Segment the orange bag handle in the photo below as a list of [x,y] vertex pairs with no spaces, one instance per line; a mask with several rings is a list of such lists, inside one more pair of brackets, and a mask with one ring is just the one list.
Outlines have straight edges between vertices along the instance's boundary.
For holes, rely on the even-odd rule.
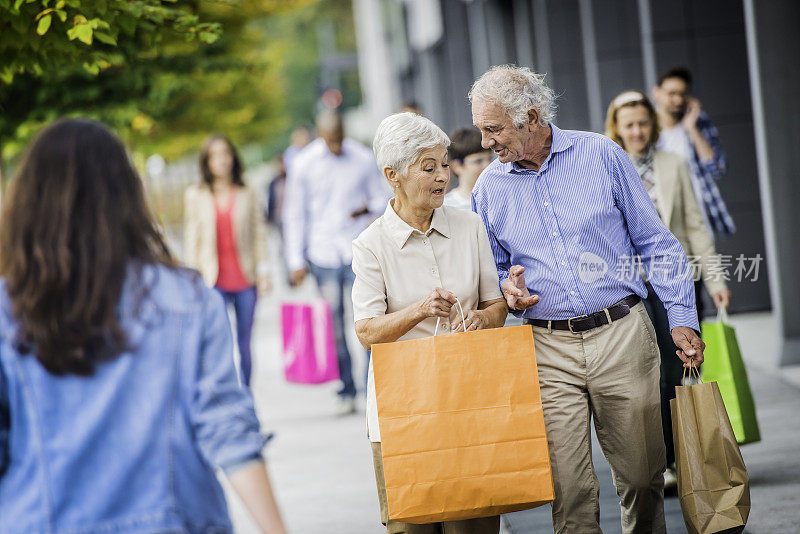
[[[458,297],[456,295],[456,304],[457,304],[460,311],[461,316],[462,320],[462,324],[465,324],[465,318],[462,305]],[[436,325],[435,327],[434,336],[436,336],[437,335],[438,329],[440,322],[441,317],[437,317]]]

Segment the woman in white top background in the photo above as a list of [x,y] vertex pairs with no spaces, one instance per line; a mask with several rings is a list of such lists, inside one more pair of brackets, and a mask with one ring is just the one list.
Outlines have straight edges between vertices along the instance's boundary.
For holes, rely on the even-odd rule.
[[[450,141],[446,134],[428,119],[412,113],[399,113],[386,118],[379,127],[373,145],[378,165],[395,194],[384,214],[370,225],[353,243],[353,267],[356,277],[353,289],[354,316],[357,335],[365,348],[369,349],[373,344],[432,336],[438,319],[440,332],[469,331],[503,326],[508,308],[500,293],[498,278],[487,235],[479,217],[471,211],[442,207],[450,175],[447,150]],[[442,532],[442,523],[417,525],[389,522],[388,517],[381,454],[374,381],[370,365],[367,404],[367,419],[379,496],[382,522],[387,525],[387,532],[426,533]],[[446,523],[447,532],[496,534],[499,530],[499,516]],[[457,297],[463,308],[465,319],[450,320]]]

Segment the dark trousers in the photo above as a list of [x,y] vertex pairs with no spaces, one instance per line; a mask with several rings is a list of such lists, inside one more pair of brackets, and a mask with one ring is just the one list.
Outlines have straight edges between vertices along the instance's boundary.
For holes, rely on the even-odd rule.
[[[318,285],[321,295],[327,302],[331,311],[340,375],[343,386],[338,393],[340,397],[354,397],[357,391],[352,374],[352,361],[346,340],[346,329],[344,316],[346,304],[349,305],[355,276],[350,265],[343,265],[337,268],[324,268],[310,263],[310,270]],[[349,323],[349,328],[353,329],[353,324]]]
[[[669,326],[666,309],[649,283],[647,283],[648,296],[644,303],[655,329],[658,347],[661,355],[660,376],[661,409],[662,423],[666,451],[667,467],[671,466],[675,460],[670,401],[676,397],[675,387],[681,385],[684,370],[682,362],[675,352],[679,349],[673,342]],[[702,318],[703,305],[700,292],[703,286],[702,281],[695,282],[696,302],[698,317]]]
[[223,290],[219,288],[215,288],[223,297],[226,305],[233,307],[235,315],[237,340],[240,356],[240,368],[243,385],[249,386],[250,382],[252,365],[251,346],[251,337],[254,320],[255,307],[257,299],[257,292],[256,287],[252,286],[244,290],[236,292],[231,292]]

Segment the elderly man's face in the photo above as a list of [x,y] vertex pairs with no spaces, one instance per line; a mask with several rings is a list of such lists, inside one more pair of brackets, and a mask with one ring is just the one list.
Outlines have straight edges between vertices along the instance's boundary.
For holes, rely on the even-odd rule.
[[400,177],[400,188],[397,192],[398,197],[402,197],[403,202],[417,209],[428,209],[432,210],[441,207],[450,177],[450,172],[446,147],[442,144],[423,150],[416,161],[410,165],[405,177]]
[[481,131],[483,147],[492,150],[502,163],[506,163],[523,159],[526,151],[526,145],[530,143],[532,133],[530,127],[516,128],[507,111],[501,106],[492,102],[477,100],[472,103],[473,124]]

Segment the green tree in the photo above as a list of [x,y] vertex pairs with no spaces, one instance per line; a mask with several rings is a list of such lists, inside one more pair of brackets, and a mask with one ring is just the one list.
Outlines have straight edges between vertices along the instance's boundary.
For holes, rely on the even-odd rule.
[[[50,106],[46,84],[58,81],[62,76],[98,75],[102,72],[120,70],[125,64],[150,51],[166,40],[180,39],[187,43],[212,43],[219,38],[221,27],[218,22],[201,22],[196,1],[125,0],[0,0],[0,188],[3,184],[3,155],[19,151],[14,145],[14,139],[28,140],[34,122],[27,118],[27,113],[37,111],[36,106],[63,109],[58,105]],[[64,88],[56,86],[51,89],[57,91]]]
[[[44,43],[54,29],[50,27],[41,37],[33,30],[34,10],[23,11],[27,4],[20,4],[16,21],[27,20],[31,42],[40,44],[21,46],[3,36],[0,40],[0,57],[10,57],[23,48],[30,52],[27,60],[17,61],[11,83],[0,83],[0,142],[0,153],[7,158],[15,157],[44,123],[61,116],[88,116],[110,123],[135,150],[161,153],[168,158],[180,155],[195,147],[209,131],[226,131],[242,143],[264,135],[266,131],[284,128],[283,107],[281,43],[271,40],[265,19],[315,5],[318,0],[218,0],[169,4],[171,18],[162,12],[159,19],[139,18],[130,39],[118,39],[114,46],[93,40],[90,46],[61,35],[57,43]],[[105,2],[98,0],[81,4],[157,4],[161,2]],[[47,10],[61,5],[43,0],[38,7],[48,5]],[[128,20],[124,14],[112,19],[115,24]],[[12,11],[0,11],[5,17]]]
[[[188,39],[184,30],[165,29],[157,39],[144,39],[144,34],[127,41],[119,40],[112,50],[122,57],[103,65],[95,72],[77,61],[37,72],[27,70],[15,76],[12,83],[0,88],[0,140],[7,140],[1,153],[7,158],[14,158],[43,124],[62,116],[88,116],[104,121],[116,129],[140,157],[157,152],[169,160],[196,150],[203,137],[214,130],[227,134],[238,144],[255,142],[267,148],[265,155],[270,155],[284,146],[287,132],[295,125],[312,123],[319,94],[317,26],[321,20],[331,20],[336,28],[338,49],[355,50],[351,0],[212,0],[193,3],[196,21],[213,21],[214,26],[203,26],[207,31],[222,27],[218,40],[207,45],[197,38]],[[190,4],[177,4],[186,10]]]
[[210,44],[218,39],[221,28],[217,22],[201,22],[198,13],[198,2],[173,0],[165,2],[158,0],[0,0],[0,84],[10,84],[16,75],[25,73],[37,75],[77,64],[95,74],[106,68],[120,64],[134,52],[152,47],[168,36],[179,34],[189,41],[196,39]]

